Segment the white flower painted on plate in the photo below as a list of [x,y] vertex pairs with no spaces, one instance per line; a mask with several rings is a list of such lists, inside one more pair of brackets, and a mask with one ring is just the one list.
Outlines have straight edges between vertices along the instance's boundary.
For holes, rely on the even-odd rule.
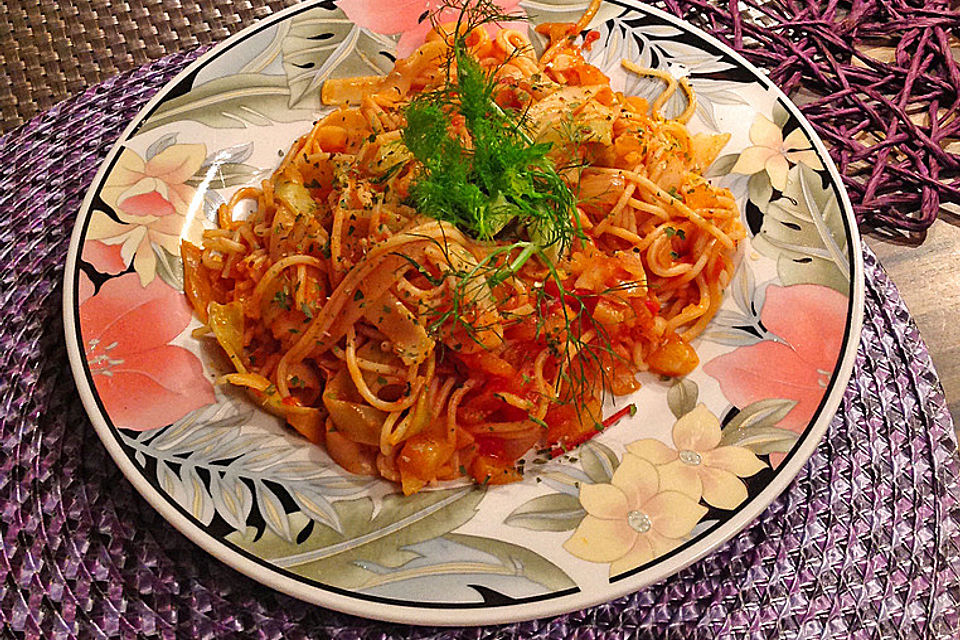
[[580,487],[580,501],[587,514],[572,535],[563,545],[568,552],[582,559],[599,563],[610,563],[609,572],[611,577],[642,565],[668,552],[683,542],[700,519],[707,513],[707,509],[683,493],[673,490],[662,490],[658,472],[651,463],[627,452],[610,483],[586,484]]
[[818,171],[824,168],[805,133],[799,128],[795,129],[784,139],[782,129],[762,114],[758,113],[750,129],[749,136],[753,145],[742,151],[731,172],[744,175],[752,175],[765,170],[769,176],[772,186],[781,192],[785,189],[790,165],[800,163]]
[[696,501],[702,499],[712,506],[724,509],[732,509],[740,505],[748,497],[746,485],[739,479],[754,475],[767,466],[754,453],[744,447],[732,446],[719,446],[721,438],[720,420],[702,404],[677,420],[672,430],[673,449],[656,439],[646,439],[635,442],[627,446],[628,452],[654,465],[659,473],[662,488],[677,491]]
[[[92,212],[83,257],[105,273],[116,273],[133,263],[143,287],[154,281],[157,270],[157,257],[153,246],[161,247],[171,254],[178,256],[181,238],[198,239],[202,230],[201,216],[191,213],[197,191],[185,182],[199,170],[206,156],[205,146],[201,144],[173,144],[146,161],[131,149],[124,149],[101,190],[101,197],[115,212],[118,222],[101,210]],[[120,262],[109,248],[120,246]]]

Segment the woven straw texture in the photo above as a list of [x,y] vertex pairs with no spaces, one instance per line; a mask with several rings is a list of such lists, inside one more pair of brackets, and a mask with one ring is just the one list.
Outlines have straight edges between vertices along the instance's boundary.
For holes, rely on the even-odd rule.
[[8,634],[30,638],[167,637],[354,638],[542,638],[580,640],[610,638],[957,638],[960,624],[960,472],[951,422],[928,353],[897,293],[869,250],[865,256],[867,277],[866,321],[852,380],[826,438],[793,484],[756,522],[715,553],[664,582],[607,605],[557,618],[483,629],[408,628],[352,618],[282,596],[233,571],[201,551],[167,524],[135,491],[110,460],[84,414],[67,366],[60,315],[61,278],[70,231],[86,188],[122,128],[153,93],[195,56],[179,53],[104,83],[0,138],[0,255],[5,263],[0,290],[0,402],[0,509],[0,620]]
[[295,4],[297,0],[129,0],[123,3],[104,0],[6,0],[0,3],[0,89],[0,130],[10,129],[58,102],[120,72],[131,70],[166,54],[216,42],[278,9]]

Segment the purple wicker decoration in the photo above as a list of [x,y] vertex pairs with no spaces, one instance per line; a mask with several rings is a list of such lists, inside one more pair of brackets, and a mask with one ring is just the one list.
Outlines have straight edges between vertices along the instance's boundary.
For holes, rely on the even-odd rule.
[[555,618],[479,629],[408,628],[345,616],[283,596],[244,577],[198,549],[163,520],[134,490],[109,458],[85,416],[70,375],[62,338],[60,288],[69,235],[84,193],[111,145],[144,102],[196,54],[175,55],[97,86],[0,139],[0,263],[5,264],[0,291],[0,400],[0,509],[0,619],[8,635],[31,638],[223,637],[377,639],[539,638],[581,640],[615,638],[956,638],[960,622],[960,471],[951,421],[929,355],[896,291],[867,249],[867,316],[855,370],[840,409],[820,447],[787,491],[753,524],[715,553],[663,582],[609,604]]
[[960,137],[960,69],[950,49],[960,47],[960,11],[957,3],[943,0],[864,0],[819,2],[796,0],[731,0],[725,3],[707,0],[665,0],[657,4],[705,29],[769,72],[771,79],[795,100],[830,149],[849,192],[859,222],[868,226],[910,232],[922,232],[934,222],[943,203],[960,204],[960,154],[948,152],[944,147]]

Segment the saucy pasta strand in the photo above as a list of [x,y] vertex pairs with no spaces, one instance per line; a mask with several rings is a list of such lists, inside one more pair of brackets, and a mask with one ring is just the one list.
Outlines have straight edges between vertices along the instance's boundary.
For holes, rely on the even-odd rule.
[[[684,376],[699,362],[690,344],[715,314],[734,267],[734,251],[745,234],[732,195],[702,177],[729,137],[689,133],[686,125],[697,104],[689,84],[624,61],[625,70],[662,79],[667,89],[653,104],[614,91],[605,75],[585,61],[577,36],[593,16],[590,10],[578,24],[541,26],[551,42],[539,60],[525,35],[510,29],[492,35],[480,27],[456,37],[454,25],[438,25],[426,43],[385,76],[328,80],[321,95],[334,109],[294,143],[276,171],[258,187],[242,187],[218,213],[219,229],[206,232],[201,246],[182,243],[186,292],[197,313],[231,359],[234,369],[222,382],[244,387],[262,407],[284,418],[350,472],[382,475],[409,494],[440,481],[468,475],[480,483],[500,484],[521,478],[516,461],[534,446],[572,448],[603,429],[603,394],[623,395],[639,388],[638,373]],[[479,240],[448,222],[423,215],[411,194],[426,169],[403,143],[409,103],[458,77],[453,48],[458,41],[491,81],[498,114],[525,114],[523,134],[531,144],[549,145],[549,159],[576,200],[568,225],[574,234],[560,251],[536,239],[536,229],[505,222],[491,239]],[[466,120],[453,114],[445,128],[465,150],[473,143]],[[660,112],[671,97],[682,96],[688,106],[674,119]],[[252,214],[233,215],[240,202],[254,203]]]

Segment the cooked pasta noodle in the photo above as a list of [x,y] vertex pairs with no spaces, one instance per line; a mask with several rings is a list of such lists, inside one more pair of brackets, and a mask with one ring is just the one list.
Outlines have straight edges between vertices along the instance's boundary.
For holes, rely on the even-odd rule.
[[[578,36],[595,12],[594,5],[579,23],[542,25],[549,43],[539,60],[526,36],[514,30],[473,29],[462,35],[469,54],[494,81],[497,110],[517,114],[531,143],[550,143],[549,156],[577,202],[568,225],[576,231],[563,248],[513,241],[525,231],[509,224],[494,237],[480,238],[420,211],[410,193],[424,169],[405,144],[407,104],[458,75],[450,59],[457,26],[438,25],[422,46],[385,76],[329,80],[322,88],[322,100],[337,107],[294,143],[274,174],[257,187],[241,188],[219,211],[219,228],[205,231],[201,246],[182,243],[187,295],[206,328],[196,335],[214,335],[236,369],[222,381],[245,388],[263,407],[281,416],[350,472],[380,475],[401,485],[407,495],[439,481],[469,476],[482,483],[506,483],[520,478],[517,460],[536,445],[567,451],[601,430],[603,393],[626,394],[638,388],[641,371],[680,377],[699,362],[689,344],[715,315],[733,271],[735,250],[744,233],[731,193],[708,183],[702,175],[726,142],[727,135],[690,134],[685,125],[695,110],[695,96],[686,81],[624,61],[626,71],[663,79],[667,89],[653,104],[611,90],[608,78],[584,60]],[[660,110],[678,89],[688,105],[677,118],[665,118]],[[450,118],[450,134],[470,143],[463,119]],[[235,214],[244,201],[251,214]]]

